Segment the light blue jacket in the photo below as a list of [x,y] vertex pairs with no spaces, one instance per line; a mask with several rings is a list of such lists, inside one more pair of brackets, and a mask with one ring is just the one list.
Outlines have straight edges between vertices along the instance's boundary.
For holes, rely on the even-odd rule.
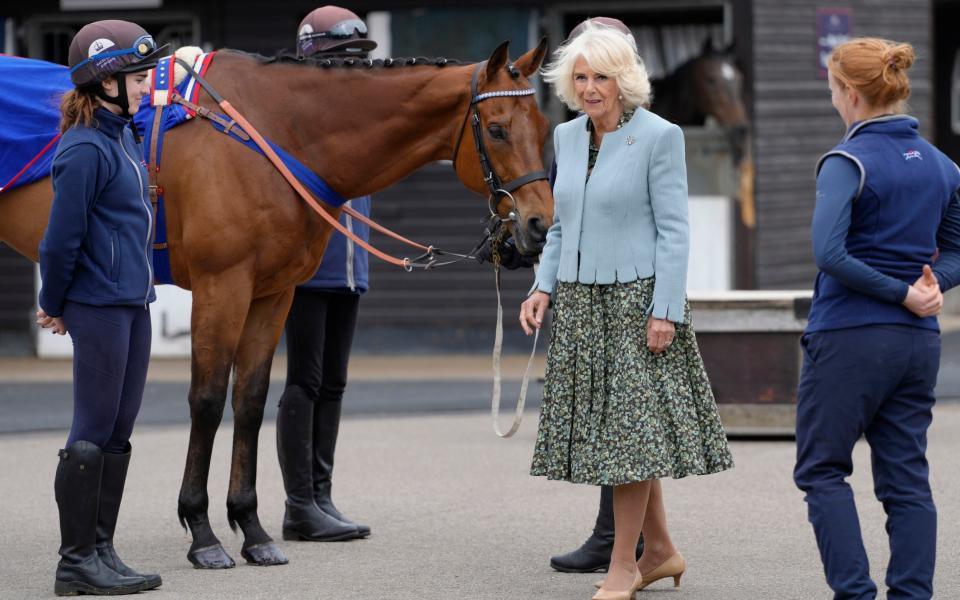
[[621,128],[605,135],[593,171],[587,181],[589,138],[586,114],[558,126],[553,134],[558,173],[554,187],[554,222],[548,232],[534,288],[552,295],[556,281],[606,284],[631,281],[656,276],[653,303],[648,309],[655,317],[683,323],[689,246],[687,181],[682,131],[679,127],[644,109],[637,108],[632,119]]

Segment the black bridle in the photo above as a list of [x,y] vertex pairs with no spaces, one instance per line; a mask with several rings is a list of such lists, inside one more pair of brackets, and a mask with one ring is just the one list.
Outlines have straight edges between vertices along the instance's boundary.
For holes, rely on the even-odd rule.
[[[456,171],[456,162],[468,119],[471,119],[471,127],[484,181],[490,191],[488,199],[488,208],[492,216],[501,221],[513,221],[519,224],[520,216],[516,200],[512,193],[526,184],[540,180],[549,180],[545,170],[533,171],[507,182],[503,182],[497,173],[488,155],[485,147],[482,123],[478,104],[484,100],[497,97],[513,97],[533,95],[536,91],[532,88],[478,93],[478,79],[481,69],[486,65],[485,61],[477,64],[472,75],[470,99],[455,145],[452,162]],[[500,199],[504,196],[509,197],[514,205],[506,219],[500,218],[497,209]],[[513,78],[519,78],[519,73],[511,63],[506,68]]]

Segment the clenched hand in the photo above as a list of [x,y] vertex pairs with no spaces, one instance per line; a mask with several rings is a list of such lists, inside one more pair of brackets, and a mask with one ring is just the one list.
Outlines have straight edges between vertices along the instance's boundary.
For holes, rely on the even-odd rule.
[[910,311],[920,317],[927,317],[939,314],[943,304],[943,296],[938,282],[929,265],[924,265],[922,275],[908,289],[908,293],[902,304]]

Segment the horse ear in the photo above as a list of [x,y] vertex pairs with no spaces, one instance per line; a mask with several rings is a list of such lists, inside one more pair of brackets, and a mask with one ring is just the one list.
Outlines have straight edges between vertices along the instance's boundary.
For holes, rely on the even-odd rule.
[[535,74],[539,68],[546,55],[547,47],[547,38],[543,37],[537,47],[529,51],[520,57],[514,64],[524,76],[528,78]]
[[508,40],[501,43],[493,52],[487,61],[486,70],[486,75],[488,81],[494,79],[498,71],[502,69],[508,62],[508,52],[509,40]]

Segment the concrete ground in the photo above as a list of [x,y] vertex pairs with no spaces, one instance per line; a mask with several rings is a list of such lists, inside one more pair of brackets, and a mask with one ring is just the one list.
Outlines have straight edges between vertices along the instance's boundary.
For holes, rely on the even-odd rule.
[[[527,476],[536,428],[535,414],[529,414],[517,437],[504,441],[494,436],[486,413],[348,418],[343,424],[334,491],[341,510],[373,527],[370,539],[343,543],[278,542],[291,561],[287,566],[256,568],[243,564],[229,571],[194,571],[184,557],[190,541],[176,521],[176,502],[187,444],[185,425],[142,425],[135,433],[133,459],[116,541],[120,554],[135,567],[161,572],[165,585],[144,597],[156,599],[379,599],[478,600],[589,599],[596,575],[559,574],[548,568],[548,556],[578,546],[591,528],[598,496],[596,489]],[[723,474],[664,482],[671,530],[690,567],[678,591],[662,581],[637,597],[725,600],[805,600],[829,597],[802,498],[790,480],[795,447],[790,441],[733,441],[736,468]],[[0,599],[51,598],[59,530],[51,484],[64,431],[0,434]],[[932,481],[940,511],[937,598],[960,598],[960,463],[960,404],[938,405],[929,438]],[[862,443],[857,449],[853,483],[875,579],[881,582],[888,554],[882,508],[872,499],[868,449]],[[261,522],[279,540],[283,493],[274,444],[274,429],[268,420],[261,433],[258,484]],[[226,526],[225,505],[232,426],[225,422],[217,439],[210,478],[211,522],[229,552],[239,561],[240,540]]]

